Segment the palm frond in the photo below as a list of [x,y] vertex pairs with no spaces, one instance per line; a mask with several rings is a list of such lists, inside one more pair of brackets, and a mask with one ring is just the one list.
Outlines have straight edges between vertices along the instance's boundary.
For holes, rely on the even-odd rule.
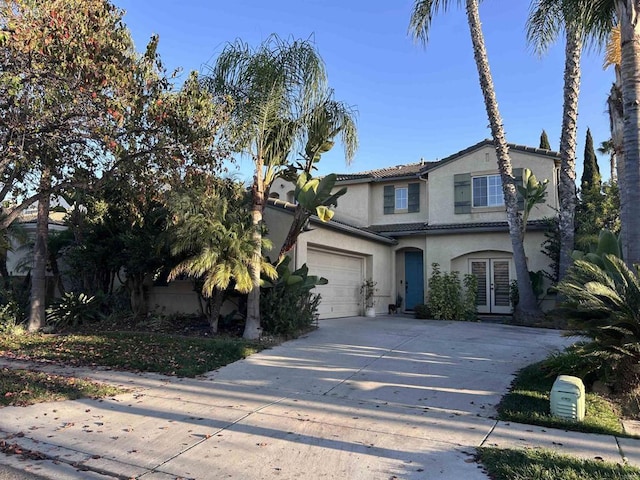
[[535,52],[542,56],[564,31],[571,30],[578,32],[584,45],[588,48],[597,50],[604,46],[610,31],[614,24],[614,17],[606,4],[609,0],[531,0],[529,15],[526,25],[526,35],[528,43],[532,46]]
[[414,41],[420,41],[424,46],[428,42],[429,34],[433,17],[439,13],[447,11],[450,5],[455,2],[459,5],[463,5],[463,0],[417,0],[414,4],[409,24],[409,34],[413,37]]

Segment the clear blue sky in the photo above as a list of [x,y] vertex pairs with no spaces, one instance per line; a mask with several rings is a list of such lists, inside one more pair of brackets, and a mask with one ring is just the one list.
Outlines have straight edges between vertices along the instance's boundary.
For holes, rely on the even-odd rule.
[[[320,161],[320,173],[360,171],[445,157],[491,136],[478,82],[464,10],[454,5],[451,10],[434,18],[429,42],[425,49],[412,41],[407,32],[412,0],[237,0],[233,1],[201,0],[156,0],[152,2],[137,0],[113,0],[117,6],[126,10],[125,21],[131,30],[138,50],[142,52],[152,33],[160,35],[159,53],[170,70],[181,66],[183,79],[190,70],[202,71],[212,64],[226,43],[239,38],[255,46],[273,32],[283,37],[307,38],[312,36],[327,66],[330,84],[335,90],[336,98],[357,107],[360,147],[351,165],[347,166],[341,149],[338,145]],[[487,0],[482,2],[480,12],[499,104],[509,142],[537,147],[542,128],[547,131],[553,149],[558,149],[561,121],[564,47],[563,40],[541,59],[526,46],[524,30],[529,4],[526,0]],[[577,157],[580,176],[586,130],[590,126],[596,147],[610,136],[606,104],[606,97],[613,81],[613,71],[602,69],[602,54],[595,52],[583,56]],[[600,155],[599,162],[603,177],[608,178],[608,159]],[[250,176],[251,164],[245,159],[240,167],[242,177]]]

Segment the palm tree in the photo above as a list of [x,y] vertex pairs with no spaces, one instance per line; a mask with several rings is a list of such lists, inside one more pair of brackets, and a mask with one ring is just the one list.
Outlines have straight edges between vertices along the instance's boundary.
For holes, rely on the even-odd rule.
[[[507,143],[496,98],[481,26],[478,8],[478,0],[464,0],[480,84],[490,125],[498,160],[498,168],[501,176],[514,261],[516,269],[520,300],[515,309],[514,316],[517,321],[524,323],[531,323],[541,315],[531,283],[522,238],[522,219],[518,211],[517,190]],[[433,15],[441,10],[445,11],[454,2],[450,0],[417,0],[414,5],[409,28],[415,38],[426,43]],[[458,4],[463,4],[463,0],[458,0]]]
[[296,185],[295,194],[297,203],[292,224],[280,250],[279,263],[296,243],[311,215],[316,214],[323,221],[328,221],[334,216],[330,208],[337,205],[337,199],[347,191],[345,186],[337,192],[332,192],[336,179],[335,175],[325,176],[322,180],[312,178],[312,172],[323,154],[331,150],[335,144],[334,139],[339,136],[344,148],[345,158],[348,164],[353,157],[358,146],[357,131],[355,121],[355,112],[352,107],[333,99],[333,93],[331,90],[326,98],[313,107],[303,122],[304,135],[306,139],[302,161],[290,166],[286,175],[288,179],[295,181]]
[[[637,78],[640,67],[640,24],[637,20],[640,13],[640,2],[627,0],[595,0],[590,3],[585,20],[587,27],[591,28],[591,25],[604,22],[611,24],[616,23],[619,29],[619,36],[620,62],[616,77],[620,87],[621,101],[624,116],[622,152],[616,149],[618,165],[618,182],[620,190],[623,256],[628,265],[640,264],[640,227],[640,83]],[[583,0],[565,0],[575,6]]]
[[326,96],[326,76],[324,64],[313,44],[308,41],[287,42],[272,36],[255,49],[240,41],[226,45],[208,76],[203,79],[204,84],[216,95],[230,97],[232,101],[231,121],[229,127],[229,134],[235,145],[235,150],[250,157],[254,164],[254,172],[251,209],[254,240],[254,250],[251,268],[253,286],[248,296],[248,310],[243,338],[254,339],[260,337],[260,276],[263,212],[272,182],[286,167],[290,151],[300,138],[301,122],[310,108]]
[[[246,192],[243,186],[237,182],[194,177],[190,183],[190,188],[181,193],[175,192],[170,203],[175,222],[171,250],[173,255],[182,257],[182,261],[170,271],[169,280],[174,279],[183,274],[202,282],[201,295],[211,303],[208,315],[212,333],[217,333],[219,316],[225,292],[233,279],[235,289],[242,293],[249,293],[253,288],[253,281],[251,269],[255,246],[254,230],[248,213]],[[261,258],[261,271],[270,278],[276,277],[275,268]]]
[[560,0],[532,0],[531,4],[530,15],[527,21],[527,39],[539,54],[543,54],[556,41],[558,36],[564,31],[566,40],[563,97],[563,112],[560,145],[560,160],[559,199],[560,203],[559,218],[560,244],[559,277],[563,278],[572,263],[571,255],[574,249],[575,238],[576,180],[575,160],[576,156],[578,104],[580,85],[580,65],[582,53],[585,43],[593,42],[603,44],[610,29],[599,23],[592,23],[590,30],[583,17],[586,13],[593,0],[585,0],[581,2]]
[[600,147],[597,148],[598,153],[605,155],[609,155],[610,167],[610,183],[613,184],[617,182],[616,161],[616,153],[613,141],[611,138],[601,142]]

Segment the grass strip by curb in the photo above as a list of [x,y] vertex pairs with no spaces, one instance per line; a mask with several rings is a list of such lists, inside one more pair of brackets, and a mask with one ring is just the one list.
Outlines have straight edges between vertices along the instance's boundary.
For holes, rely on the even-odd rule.
[[541,449],[502,449],[482,447],[477,449],[478,453],[477,458],[484,467],[492,480],[634,480],[638,480],[640,476],[640,469],[634,467],[607,462],[592,460],[584,460]]
[[103,398],[123,393],[127,390],[96,382],[69,377],[27,370],[2,368],[0,372],[0,406],[25,406],[43,402],[67,400],[72,400],[80,398]]
[[59,363],[70,366],[102,366],[117,369],[150,372],[191,377],[213,370],[246,357],[264,348],[260,343],[231,338],[197,338],[148,333],[126,332],[108,332],[94,335],[57,335],[35,334],[12,336],[0,339],[0,357],[31,361],[43,361]]
[[556,376],[548,376],[542,361],[526,367],[519,372],[512,384],[510,391],[502,399],[498,407],[498,418],[501,420],[590,433],[597,433],[615,435],[625,435],[616,406],[608,400],[592,393],[586,393],[586,414],[583,422],[576,422],[551,416],[550,411],[549,394]]

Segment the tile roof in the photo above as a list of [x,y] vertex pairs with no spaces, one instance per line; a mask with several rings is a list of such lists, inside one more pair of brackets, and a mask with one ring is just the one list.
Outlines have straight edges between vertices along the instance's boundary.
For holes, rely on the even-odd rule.
[[[433,164],[426,168],[425,168],[423,173],[430,170],[434,167],[440,164],[448,163],[475,150],[476,150],[485,146],[494,146],[494,143],[492,139],[486,139],[471,146],[457,152],[442,159],[438,162],[430,162]],[[552,158],[553,159],[559,159],[559,153],[554,151],[510,143],[508,143],[509,149],[523,152],[532,153]]]
[[400,165],[351,174],[338,174],[337,177],[338,181],[351,181],[356,180],[379,181],[395,178],[410,177],[418,177],[424,170],[432,167],[439,162],[423,162],[419,162],[410,164]]
[[[337,174],[337,180],[340,182],[362,182],[360,181],[372,182],[405,177],[417,177],[445,163],[448,163],[473,151],[486,146],[493,146],[494,142],[490,139],[486,139],[473,145],[437,161],[423,161],[415,163],[388,167],[384,168],[350,174]],[[554,151],[509,143],[509,149],[524,152],[545,156],[554,159],[559,159],[559,153]]]

